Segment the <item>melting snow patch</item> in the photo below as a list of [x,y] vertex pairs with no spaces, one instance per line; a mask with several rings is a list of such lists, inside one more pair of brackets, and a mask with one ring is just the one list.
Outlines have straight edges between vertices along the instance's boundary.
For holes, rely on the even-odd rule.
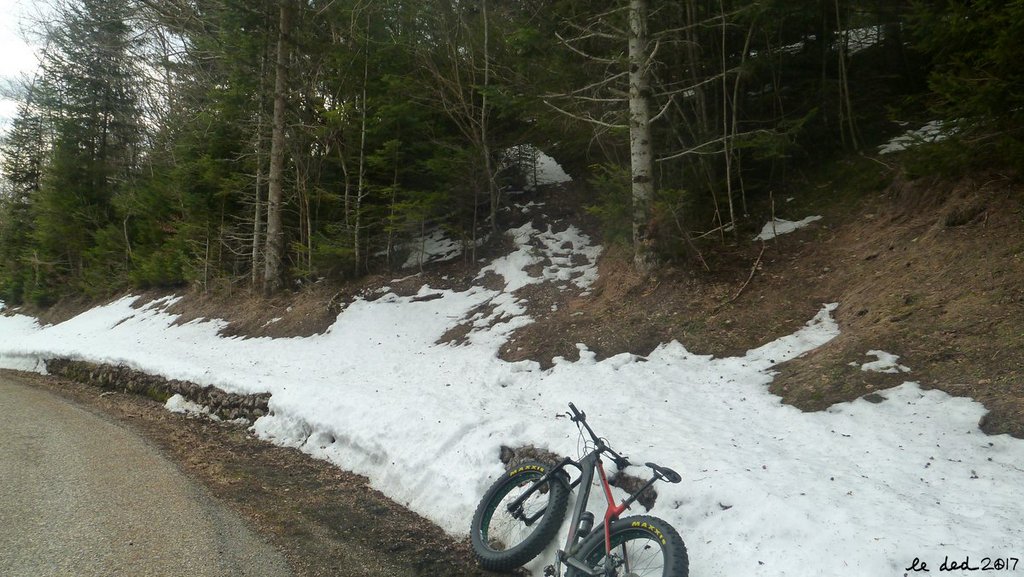
[[[508,231],[518,248],[511,253],[494,261],[482,269],[476,278],[481,280],[488,271],[503,276],[506,283],[504,291],[509,293],[528,285],[549,281],[559,281],[572,284],[584,290],[590,287],[597,278],[597,260],[602,250],[601,245],[590,245],[590,237],[571,224],[563,231],[555,232],[550,225],[543,231],[536,230],[530,222]],[[537,275],[531,275],[526,269],[538,266],[542,267]]]
[[547,203],[531,201],[522,205],[517,203],[513,206],[517,209],[523,214],[529,214],[533,208],[540,208],[544,207]]
[[165,408],[169,411],[174,413],[208,417],[214,420],[221,420],[217,416],[212,414],[209,408],[186,399],[180,394],[175,394],[166,401]]
[[861,365],[861,370],[866,371],[893,374],[910,372],[911,368],[898,364],[899,356],[895,355],[879,350],[871,350],[865,354],[876,357],[876,361],[865,363]]
[[879,147],[879,154],[888,154],[901,151],[916,145],[923,143],[929,143],[938,142],[946,139],[955,132],[955,128],[947,126],[945,122],[941,120],[937,120],[928,123],[919,129],[907,131],[905,134],[894,138],[886,144]]
[[796,222],[780,219],[776,219],[765,224],[761,231],[753,240],[758,241],[769,240],[783,234],[789,233],[801,228],[805,227],[814,222],[822,219],[822,216],[811,216]]
[[412,241],[405,246],[412,250],[402,268],[411,268],[434,262],[443,262],[451,260],[461,255],[463,251],[462,243],[447,236],[444,230],[439,228]]

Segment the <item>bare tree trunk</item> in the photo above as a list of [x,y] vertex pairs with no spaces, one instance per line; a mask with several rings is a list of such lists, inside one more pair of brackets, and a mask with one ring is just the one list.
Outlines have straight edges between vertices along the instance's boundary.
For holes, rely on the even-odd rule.
[[[360,144],[358,163],[357,186],[355,201],[354,228],[354,248],[355,266],[354,273],[357,277],[362,272],[362,257],[363,253],[361,245],[362,241],[361,235],[362,219],[362,201],[367,196],[365,178],[367,123],[367,98],[368,66],[369,56],[367,47],[364,62],[364,72],[361,99]],[[367,16],[367,30],[369,30],[369,16]]]
[[651,271],[655,265],[650,236],[651,205],[654,193],[654,186],[652,178],[653,148],[651,136],[650,116],[647,41],[647,0],[629,0],[629,38],[628,42],[629,86],[629,119],[632,187],[634,264],[638,271],[645,274]]
[[253,225],[252,259],[251,278],[252,285],[254,290],[259,286],[260,247],[262,242],[263,208],[262,200],[263,170],[262,162],[260,158],[262,154],[262,137],[259,137],[260,144],[257,148],[257,168],[255,188],[255,211]]
[[[702,67],[702,57],[700,53],[701,40],[698,33],[699,14],[696,0],[687,0],[685,8],[686,15],[684,36],[687,68],[690,72],[690,83],[694,86],[692,99],[694,110],[696,128],[690,130],[694,143],[704,142],[712,138],[712,122],[705,91],[698,87],[703,81],[699,73]],[[698,163],[706,180],[714,210],[714,221],[721,229],[725,229],[718,197],[716,170],[709,156],[699,155]],[[685,149],[686,143],[681,140],[680,143]]]
[[300,259],[305,268],[304,275],[312,272],[312,242],[311,238],[312,224],[312,210],[308,186],[310,176],[310,170],[307,164],[300,162],[293,156],[295,168],[295,183],[299,208],[299,241],[305,249],[305,259]]
[[288,6],[289,0],[281,0],[280,11],[280,21],[275,80],[275,93],[269,176],[269,187],[267,211],[267,238],[266,259],[263,283],[263,292],[266,297],[281,289],[283,282],[283,267],[284,239],[281,216],[281,208],[283,193],[283,178],[285,159],[285,118],[287,79],[287,69],[289,57],[289,44],[288,37],[291,31],[291,13]]
[[[724,167],[726,186],[727,202],[730,224],[735,230],[736,220],[733,194],[732,173],[732,154],[731,141],[735,136],[735,131],[730,132],[728,77],[727,48],[727,20],[723,1],[719,0],[719,6],[721,17],[721,49],[720,53],[722,70],[722,97],[721,116],[723,132],[723,147]],[[735,105],[731,110],[735,119]]]
[[[752,20],[748,30],[740,57],[740,64],[734,78],[731,101],[728,106],[723,101],[723,118],[728,110],[732,118],[726,127],[726,139],[724,143],[726,166],[727,189],[729,196],[729,205],[730,217],[734,235],[738,235],[738,230],[735,213],[733,183],[733,171],[734,154],[737,154],[736,163],[740,165],[740,158],[734,147],[734,141],[739,132],[739,95],[743,74],[743,66],[745,62],[755,28],[756,20]],[[723,37],[722,63],[723,67],[723,83],[727,74],[725,56],[726,28],[726,16],[723,4],[720,0],[720,7],[722,15]],[[747,213],[745,192],[742,179],[742,166],[737,166],[735,171],[739,181],[743,214]]]
[[[396,223],[395,218],[399,184],[399,153],[400,149],[397,145],[394,150],[393,167],[393,174],[389,212],[387,232],[386,263],[389,271],[393,269],[392,263],[392,259],[394,247],[394,236]],[[400,141],[401,135],[401,125],[399,125],[399,134],[397,135]]]
[[[263,231],[263,195],[262,191],[265,180],[263,158],[265,147],[264,127],[265,119],[266,69],[270,60],[270,44],[269,39],[264,39],[263,49],[260,61],[259,102],[257,113],[256,142],[255,158],[256,164],[255,189],[254,194],[255,201],[254,211],[251,268],[251,290],[255,292],[260,290],[262,269]],[[271,17],[268,12],[266,18],[268,26]]]
[[838,70],[839,74],[839,115],[841,139],[844,145],[849,142],[855,152],[860,149],[850,95],[846,62],[847,57],[848,39],[847,34],[842,28],[842,24],[839,0],[835,0],[834,4],[836,17]]
[[[263,122],[263,106],[261,105],[258,114],[258,120],[256,140],[256,160],[255,199],[253,227],[251,274],[251,284],[254,291],[259,287],[260,276],[261,250],[263,228],[263,214],[262,191],[264,177],[262,156],[264,151]],[[263,98],[261,89],[261,103]]]
[[481,0],[484,40],[483,52],[484,68],[484,89],[482,93],[482,98],[480,112],[480,146],[483,157],[489,191],[490,207],[490,216],[492,231],[497,232],[497,216],[500,199],[500,192],[497,185],[492,163],[490,146],[488,140],[488,94],[490,79],[489,26],[487,7],[487,0]]

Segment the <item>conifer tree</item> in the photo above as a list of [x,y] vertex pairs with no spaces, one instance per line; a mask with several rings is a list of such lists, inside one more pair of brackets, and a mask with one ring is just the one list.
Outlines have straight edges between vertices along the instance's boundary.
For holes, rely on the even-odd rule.
[[28,258],[40,283],[35,289],[39,300],[51,299],[69,287],[87,291],[106,290],[122,281],[127,268],[128,234],[115,220],[113,202],[116,196],[129,193],[138,166],[141,125],[136,88],[141,75],[135,66],[131,52],[136,38],[128,23],[131,7],[127,0],[77,0],[61,5],[57,15],[60,24],[50,28],[38,84],[34,89],[31,105],[24,108],[12,138],[21,139],[32,133],[35,144],[47,147],[45,155],[40,146],[30,150],[26,161],[19,160],[19,154],[7,160],[13,170],[7,174],[8,183],[29,196],[32,240]]

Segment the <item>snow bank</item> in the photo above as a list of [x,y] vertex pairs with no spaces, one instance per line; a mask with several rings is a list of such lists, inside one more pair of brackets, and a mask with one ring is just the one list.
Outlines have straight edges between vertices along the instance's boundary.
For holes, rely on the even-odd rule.
[[[270,414],[253,425],[259,436],[301,450],[367,476],[372,485],[455,534],[465,534],[477,500],[501,469],[497,457],[500,445],[536,444],[562,454],[577,455],[577,431],[561,414],[570,400],[586,411],[594,429],[635,462],[655,461],[681,471],[683,483],[660,486],[656,514],[676,526],[689,546],[692,574],[782,576],[831,575],[872,577],[902,574],[916,557],[937,568],[944,556],[1020,556],[1024,507],[1018,488],[1024,479],[1024,443],[1006,436],[986,437],[976,426],[984,411],[980,404],[908,383],[881,393],[887,400],[876,405],[862,400],[836,405],[824,412],[802,413],[768,392],[775,365],[819,347],[839,333],[829,304],[796,333],[729,359],[695,355],[678,342],[664,343],[645,358],[624,354],[598,361],[584,344],[577,362],[560,359],[547,371],[532,362],[504,363],[496,355],[512,329],[530,321],[513,289],[536,280],[522,269],[537,264],[537,250],[552,261],[551,268],[571,267],[596,250],[578,230],[542,231],[524,227],[512,231],[519,247],[491,268],[509,283],[501,292],[477,286],[461,292],[423,286],[418,296],[385,295],[352,303],[324,335],[287,339],[219,337],[220,321],[192,322],[176,327],[161,302],[134,309],[128,297],[55,326],[42,327],[27,317],[0,317],[0,359],[63,356],[114,363],[242,393],[271,392]],[[438,344],[438,338],[460,321],[474,323],[465,345]],[[545,268],[544,277],[587,287],[590,272],[564,279]]]

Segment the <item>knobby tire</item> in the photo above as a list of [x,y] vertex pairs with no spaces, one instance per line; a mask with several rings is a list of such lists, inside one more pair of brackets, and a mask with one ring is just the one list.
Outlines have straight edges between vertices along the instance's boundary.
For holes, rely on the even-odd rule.
[[[611,562],[615,569],[611,574],[617,577],[688,577],[688,558],[685,546],[677,531],[665,521],[651,516],[624,517],[611,523],[610,534],[612,548]],[[597,526],[581,543],[576,556],[592,569],[604,569],[608,564],[603,526]],[[567,569],[567,577],[585,577],[586,574],[570,565]]]
[[471,542],[474,553],[481,567],[490,571],[507,572],[525,564],[540,554],[555,536],[564,518],[567,508],[569,491],[563,475],[553,476],[524,503],[524,509],[527,515],[538,514],[543,508],[543,515],[530,526],[512,516],[506,507],[552,468],[548,464],[532,461],[522,463],[512,468],[494,483],[486,493],[474,513],[471,530]]

